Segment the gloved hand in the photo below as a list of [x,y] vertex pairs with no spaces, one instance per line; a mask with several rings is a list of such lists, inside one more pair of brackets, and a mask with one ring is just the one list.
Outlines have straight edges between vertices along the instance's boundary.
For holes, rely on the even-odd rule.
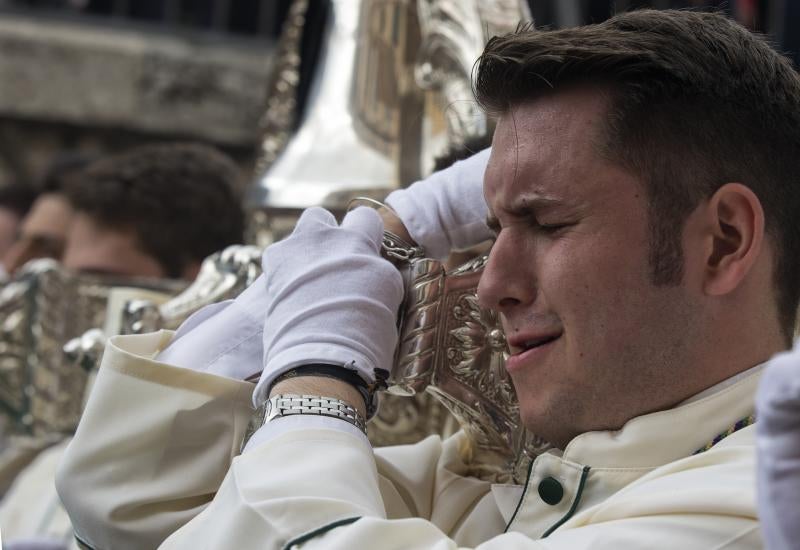
[[[452,249],[465,248],[491,238],[491,233],[485,223],[487,208],[483,195],[482,184],[490,150],[487,149],[404,189],[393,192],[385,201],[395,210],[417,244],[423,247],[429,257],[444,259]],[[263,353],[262,334],[267,282],[263,275],[234,301],[206,306],[183,323],[171,344],[156,359],[178,366],[242,380],[259,371]]]
[[483,193],[483,178],[491,150],[486,149],[474,155],[409,186],[391,193],[385,202],[393,208],[415,242],[425,250],[426,256],[444,260],[452,250],[468,248],[492,237],[492,233],[486,225],[487,207]]
[[314,206],[303,213],[290,237],[268,247],[263,255],[263,266],[266,279],[266,306],[263,338],[264,348],[264,370],[254,393],[254,404],[259,405],[268,399],[267,391],[277,377],[294,367],[314,363],[330,364],[355,371],[368,383],[375,382],[375,369],[390,370],[397,339],[396,315],[404,293],[402,278],[394,266],[379,255],[383,224],[376,211],[368,208],[359,208],[349,212],[339,226],[331,213]]
[[194,313],[182,323],[169,346],[158,355],[156,359],[175,366],[240,380],[244,380],[260,373],[263,355],[262,338],[264,311],[266,307],[265,279],[263,273],[235,299],[208,305]]
[[792,351],[777,355],[768,362],[761,380],[756,399],[757,460],[758,500],[762,532],[766,547],[771,550],[795,548],[800,537],[800,525],[797,521],[797,510],[800,506],[800,340],[797,340]]

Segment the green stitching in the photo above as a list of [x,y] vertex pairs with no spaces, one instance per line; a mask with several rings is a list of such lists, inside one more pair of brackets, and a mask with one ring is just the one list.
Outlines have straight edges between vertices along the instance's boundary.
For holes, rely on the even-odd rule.
[[353,523],[361,518],[360,516],[356,517],[342,519],[318,528],[312,531],[292,539],[283,546],[281,550],[290,550],[295,546],[302,544],[307,541],[340,526],[347,525]]
[[571,507],[565,516],[562,517],[557,523],[552,526],[543,534],[541,538],[546,538],[554,531],[568,520],[575,512],[579,504],[590,467],[588,465],[583,468],[576,495]]
[[94,547],[91,546],[82,539],[76,534],[73,531],[73,535],[78,546],[80,548],[83,550],[94,550]]
[[535,460],[531,460],[531,462],[528,468],[524,489],[516,508],[511,518],[505,528],[503,533],[507,533],[509,529],[516,517],[521,507],[526,495],[530,481],[530,479]]

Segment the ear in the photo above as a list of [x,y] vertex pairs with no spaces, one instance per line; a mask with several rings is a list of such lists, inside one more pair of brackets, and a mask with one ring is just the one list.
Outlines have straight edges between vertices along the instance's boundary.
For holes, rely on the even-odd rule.
[[736,289],[754,265],[762,249],[764,237],[764,214],[760,199],[747,187],[738,183],[728,183],[719,188],[712,196],[707,205],[708,220],[711,233],[710,248],[707,255],[702,289],[709,295],[724,295]]

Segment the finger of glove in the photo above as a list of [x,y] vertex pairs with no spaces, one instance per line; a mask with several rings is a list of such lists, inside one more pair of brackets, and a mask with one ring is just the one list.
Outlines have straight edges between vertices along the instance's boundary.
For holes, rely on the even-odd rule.
[[[759,420],[759,431],[763,432],[773,429],[773,425],[778,424],[792,417],[800,418],[797,414],[800,410],[800,348],[797,341],[793,350],[781,353],[770,359],[767,363],[760,381],[756,399],[756,407]],[[796,419],[791,421],[797,423]]]
[[485,222],[487,207],[483,192],[483,181],[486,165],[491,153],[489,148],[474,155],[411,185],[406,188],[394,191],[384,201],[394,209],[413,240],[424,248],[427,256],[439,259],[445,259],[452,249],[467,248],[493,237]]
[[262,257],[262,266],[267,277],[268,288],[276,288],[276,278],[288,277],[289,282],[300,274],[315,271],[318,266],[342,257],[363,254],[373,255],[377,253],[383,232],[383,223],[376,211],[368,208],[359,208],[347,214],[340,228],[331,213],[319,207],[312,207],[303,212],[292,235],[285,239],[267,247]]
[[338,227],[335,217],[328,211],[320,207],[311,207],[304,210],[296,223],[293,231],[287,238],[272,244],[265,249],[261,261],[263,273],[268,274],[272,273],[272,266],[284,263],[280,258],[287,256],[301,262],[305,261],[304,257],[308,247],[303,243],[315,241],[314,233],[326,232]]
[[335,227],[338,225],[335,218],[332,213],[323,208],[314,206],[303,211],[294,228],[293,234],[299,234],[318,229],[322,226],[325,227]]
[[368,207],[359,207],[347,213],[341,224],[340,228],[358,232],[364,235],[377,246],[381,244],[384,227],[383,221],[376,210]]
[[277,376],[294,365],[306,363],[351,363],[366,381],[374,379],[374,368],[389,370],[396,341],[395,317],[403,296],[403,282],[400,273],[390,264],[373,252],[325,255],[329,251],[321,250],[316,258],[310,259],[292,273],[292,277],[282,277],[281,282],[271,285],[263,335],[265,368],[260,385],[264,391]]

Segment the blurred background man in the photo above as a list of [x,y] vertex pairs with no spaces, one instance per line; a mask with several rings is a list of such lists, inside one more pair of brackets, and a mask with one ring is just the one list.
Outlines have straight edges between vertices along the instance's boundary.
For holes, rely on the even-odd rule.
[[243,181],[237,167],[232,160],[214,148],[194,143],[174,143],[142,146],[98,161],[67,181],[64,188],[65,199],[75,214],[66,239],[62,263],[66,268],[76,271],[125,276],[141,276],[193,280],[204,258],[231,244],[242,242],[244,221],[241,205]]
[[[27,213],[36,197],[35,191],[28,186],[19,184],[11,184],[0,187],[0,260],[16,241],[20,223]],[[8,274],[0,271],[0,279]],[[4,266],[0,262],[0,270]]]
[[3,265],[8,274],[12,275],[28,261],[39,258],[52,258],[60,261],[65,248],[67,235],[72,222],[73,210],[63,193],[63,185],[65,180],[84,169],[93,158],[80,153],[66,152],[56,156],[49,166],[37,189],[33,191],[35,198],[20,223],[15,240],[3,255]]
[[[127,277],[169,278],[192,281],[206,256],[243,240],[242,179],[239,170],[230,158],[213,147],[196,143],[163,143],[138,147],[96,161],[65,179],[58,195],[51,197],[50,211],[60,221],[70,220],[58,228],[63,231],[60,248],[63,266],[74,272]],[[54,491],[53,478],[55,466],[70,438],[62,434],[48,434],[42,437],[13,437],[0,455],[0,495],[16,477],[17,482],[1,502],[0,521],[7,541],[15,539],[34,548],[60,548],[71,539],[71,528]]]

